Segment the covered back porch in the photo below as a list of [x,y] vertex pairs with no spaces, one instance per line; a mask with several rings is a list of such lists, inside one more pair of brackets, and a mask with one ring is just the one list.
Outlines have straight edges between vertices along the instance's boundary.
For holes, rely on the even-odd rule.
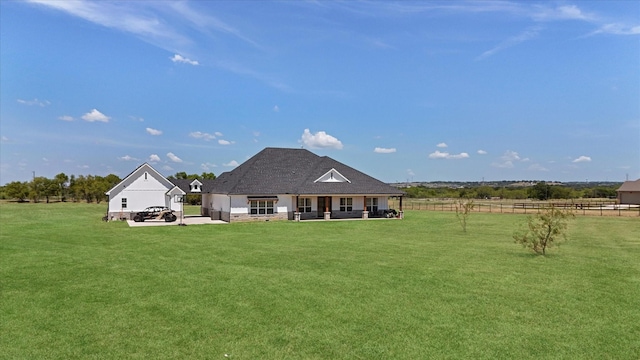
[[[347,219],[390,218],[403,218],[402,200],[402,196],[376,195],[319,195],[315,194],[311,195],[300,194],[295,196],[292,203],[296,205],[293,210],[293,217],[294,221],[325,219],[323,220],[340,219]],[[392,209],[389,206],[389,198],[399,199],[399,209]]]

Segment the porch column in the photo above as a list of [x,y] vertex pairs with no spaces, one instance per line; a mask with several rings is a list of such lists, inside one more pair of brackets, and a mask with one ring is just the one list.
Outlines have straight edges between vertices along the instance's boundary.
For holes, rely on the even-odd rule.
[[299,222],[300,220],[301,215],[299,207],[299,197],[297,194],[295,198],[296,204],[294,208],[295,209],[294,214],[294,221],[295,221]]
[[327,196],[325,196],[325,203],[324,220],[329,220],[331,217],[331,213],[329,207],[329,197]]
[[368,197],[364,196],[364,206],[362,216],[363,219],[368,219],[369,215],[369,213],[367,209],[366,202],[367,198]]

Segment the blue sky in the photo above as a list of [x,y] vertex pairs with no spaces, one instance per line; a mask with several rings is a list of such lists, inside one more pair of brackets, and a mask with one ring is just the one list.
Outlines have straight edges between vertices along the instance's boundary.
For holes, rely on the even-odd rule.
[[128,1],[0,1],[0,183],[29,180],[33,175],[51,177],[58,173],[125,176],[145,161],[165,174],[229,171],[265,147],[302,147],[350,165],[383,181],[471,181],[492,180],[621,181],[640,178],[640,1],[404,1],[400,2],[374,1],[280,1]]

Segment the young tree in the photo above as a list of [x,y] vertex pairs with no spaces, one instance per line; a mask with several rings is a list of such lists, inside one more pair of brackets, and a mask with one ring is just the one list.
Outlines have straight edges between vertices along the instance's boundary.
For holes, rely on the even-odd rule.
[[466,232],[467,224],[467,220],[472,210],[474,209],[475,205],[472,199],[459,199],[454,203],[456,216],[460,223],[464,232]]
[[570,210],[562,210],[552,206],[547,206],[534,216],[529,216],[526,231],[514,233],[513,237],[516,243],[522,244],[524,248],[528,248],[536,253],[546,255],[546,248],[551,248],[554,244],[559,245],[561,240],[566,240],[566,233],[569,219],[575,216]]

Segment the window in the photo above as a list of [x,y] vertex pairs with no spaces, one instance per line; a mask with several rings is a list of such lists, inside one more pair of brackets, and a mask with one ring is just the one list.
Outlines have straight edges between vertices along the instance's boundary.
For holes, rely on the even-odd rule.
[[121,205],[122,209],[126,209],[127,207],[127,198],[122,198],[122,200]]
[[340,211],[352,211],[352,207],[353,199],[351,198],[340,198]]
[[311,198],[299,198],[298,201],[298,212],[304,213],[307,212],[311,212]]
[[366,201],[366,207],[367,211],[375,213],[378,211],[378,198],[367,198]]
[[250,214],[253,215],[274,214],[274,201],[270,200],[250,200]]

